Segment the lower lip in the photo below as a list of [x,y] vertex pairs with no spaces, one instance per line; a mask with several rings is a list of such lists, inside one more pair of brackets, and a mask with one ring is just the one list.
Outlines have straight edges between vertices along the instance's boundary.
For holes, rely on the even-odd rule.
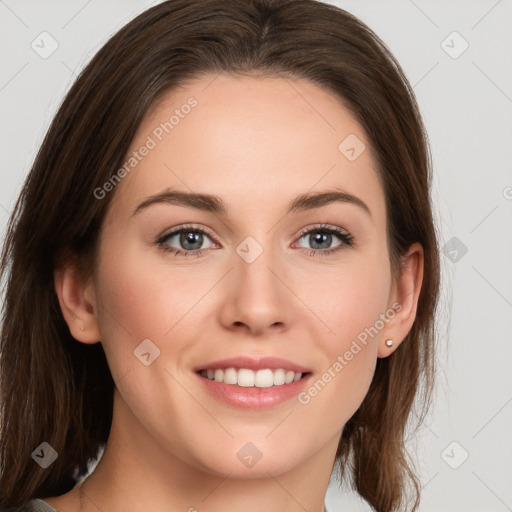
[[197,378],[199,378],[208,391],[218,399],[223,402],[235,407],[256,410],[267,409],[282,403],[297,395],[304,388],[311,377],[311,373],[295,382],[266,388],[248,387],[243,387],[235,385],[222,383],[203,377],[196,373]]

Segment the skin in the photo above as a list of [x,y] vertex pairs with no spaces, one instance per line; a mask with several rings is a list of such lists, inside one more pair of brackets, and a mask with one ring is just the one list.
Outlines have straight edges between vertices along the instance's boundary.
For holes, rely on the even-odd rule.
[[[94,275],[84,281],[72,266],[55,269],[55,286],[69,330],[80,343],[102,342],[115,383],[113,424],[106,451],[97,468],[84,483],[84,510],[129,510],[133,512],[271,510],[321,512],[338,443],[344,425],[357,409],[369,389],[378,357],[387,357],[407,335],[414,321],[423,272],[423,251],[419,244],[411,245],[398,280],[392,278],[386,236],[385,198],[366,136],[360,125],[335,95],[308,81],[249,76],[235,77],[209,75],[191,81],[187,86],[168,93],[141,124],[128,153],[141,147],[154,129],[192,96],[199,102],[119,184],[102,229],[99,255]],[[308,404],[301,404],[295,397],[262,412],[237,408],[219,402],[201,386],[191,369],[202,363],[241,355],[282,357],[310,368],[316,381],[342,355],[365,327],[371,326],[396,302],[402,308]],[[225,216],[173,204],[154,204],[132,216],[134,209],[145,199],[168,188],[219,195],[229,208]],[[201,257],[172,255],[153,243],[161,234],[184,223],[207,229],[215,236],[204,235]],[[311,210],[285,214],[286,205],[301,193],[340,189],[362,199],[372,214],[353,204],[336,202]],[[357,243],[323,257],[312,235],[300,235],[302,229],[323,223],[345,229]],[[367,148],[355,161],[349,161],[337,148],[349,134],[355,134]],[[132,351],[147,338],[160,349],[160,356],[145,367]],[[235,248],[249,235],[264,249],[252,264],[241,258]],[[64,495],[45,500],[63,512],[80,510],[77,488]],[[250,469],[240,462],[236,454],[249,440],[259,449],[262,458]],[[166,244],[187,251],[176,236]],[[329,249],[344,243],[333,234]],[[395,343],[390,349],[384,342],[390,337]]]

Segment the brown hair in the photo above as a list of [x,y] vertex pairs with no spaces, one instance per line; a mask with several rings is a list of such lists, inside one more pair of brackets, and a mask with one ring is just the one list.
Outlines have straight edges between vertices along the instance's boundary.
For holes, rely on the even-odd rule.
[[[411,511],[418,507],[420,488],[405,449],[404,438],[415,397],[421,407],[419,419],[423,419],[431,400],[434,370],[435,326],[440,271],[436,230],[430,204],[431,165],[427,139],[413,91],[396,60],[381,40],[357,18],[339,8],[315,0],[170,0],[148,9],[116,33],[89,62],[67,94],[46,135],[11,216],[1,260],[0,277],[6,278],[0,351],[0,506],[21,504],[32,498],[68,493],[96,459],[107,440],[111,427],[114,385],[101,344],[87,345],[73,339],[65,322],[54,289],[53,270],[64,255],[76,255],[93,269],[99,230],[114,192],[99,200],[92,195],[119,169],[140,123],[161,95],[204,73],[251,74],[305,78],[338,96],[350,109],[367,133],[385,192],[389,254],[394,273],[400,272],[400,258],[415,241],[424,248],[424,276],[415,322],[403,343],[388,358],[378,359],[375,375],[364,401],[344,428],[336,458],[343,476],[349,469],[353,486],[375,511],[389,512],[407,504],[407,482],[411,483],[414,496]],[[30,454],[45,440],[58,452],[58,458],[45,470],[33,461]]]

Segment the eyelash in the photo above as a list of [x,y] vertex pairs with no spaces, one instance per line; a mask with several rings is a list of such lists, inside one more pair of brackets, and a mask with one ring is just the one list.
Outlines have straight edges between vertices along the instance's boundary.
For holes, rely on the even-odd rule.
[[[352,247],[355,245],[353,237],[351,234],[341,228],[324,224],[320,224],[316,226],[303,229],[298,236],[299,240],[308,234],[318,232],[323,233],[334,234],[340,239],[342,243],[334,248],[330,249],[301,249],[309,252],[309,256],[314,257],[319,255],[326,256],[342,250],[346,247]],[[193,255],[196,257],[201,257],[205,250],[201,249],[186,251],[169,246],[166,242],[175,235],[184,232],[192,232],[204,234],[213,239],[215,239],[214,235],[209,230],[202,228],[198,228],[192,225],[184,225],[176,228],[169,232],[162,235],[156,240],[156,244],[165,252],[171,253],[176,256],[184,256]]]

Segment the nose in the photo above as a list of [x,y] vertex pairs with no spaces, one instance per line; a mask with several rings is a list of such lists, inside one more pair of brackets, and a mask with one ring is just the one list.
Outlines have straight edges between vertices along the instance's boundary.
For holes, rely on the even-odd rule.
[[262,335],[267,332],[280,332],[288,327],[293,305],[293,294],[285,284],[287,280],[286,272],[274,256],[270,249],[265,249],[255,260],[251,262],[235,253],[233,259],[234,268],[226,277],[227,281],[221,314],[221,322],[227,329],[236,330],[257,336]]

